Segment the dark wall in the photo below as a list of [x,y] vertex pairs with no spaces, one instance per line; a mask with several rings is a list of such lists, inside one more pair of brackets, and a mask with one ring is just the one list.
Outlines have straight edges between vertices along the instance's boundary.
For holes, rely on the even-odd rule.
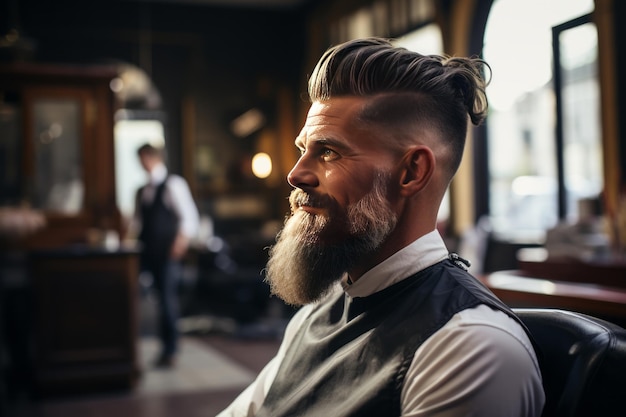
[[53,0],[4,0],[0,15],[0,33],[5,34],[11,27],[18,27],[21,33],[37,45],[31,60],[46,62],[84,64],[122,62],[138,66],[150,75],[162,98],[162,109],[166,112],[168,149],[172,171],[181,172],[181,154],[182,104],[184,99],[193,99],[196,107],[196,143],[211,145],[217,151],[216,159],[221,162],[237,156],[239,146],[228,130],[230,120],[247,109],[261,104],[271,108],[275,102],[275,93],[279,86],[285,86],[297,92],[301,78],[305,39],[304,8],[283,10],[230,8],[183,4],[177,2]]
[[616,68],[618,107],[618,115],[622,115],[619,119],[619,149],[619,165],[621,169],[620,176],[620,182],[625,190],[622,192],[626,192],[626,118],[622,116],[626,113],[626,55],[622,52],[626,50],[626,25],[623,24],[626,20],[626,2],[622,1],[614,1],[614,14],[615,18],[614,22],[615,34]]

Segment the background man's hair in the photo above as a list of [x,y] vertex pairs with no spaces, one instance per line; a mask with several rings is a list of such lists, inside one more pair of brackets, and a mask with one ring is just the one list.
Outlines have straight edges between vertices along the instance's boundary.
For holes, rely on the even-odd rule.
[[389,40],[378,38],[367,38],[349,41],[331,48],[325,52],[316,66],[309,80],[309,96],[312,101],[324,101],[333,97],[348,96],[373,97],[372,101],[361,115],[362,121],[393,127],[408,126],[435,129],[450,149],[449,169],[453,175],[461,161],[469,119],[475,125],[481,124],[487,114],[487,101],[485,89],[487,82],[482,71],[489,67],[483,60],[476,58],[447,57],[438,55],[424,55],[393,45]]
[[139,156],[144,155],[155,156],[161,158],[163,158],[163,150],[160,148],[158,148],[149,143],[146,143],[142,145],[137,149],[137,153]]

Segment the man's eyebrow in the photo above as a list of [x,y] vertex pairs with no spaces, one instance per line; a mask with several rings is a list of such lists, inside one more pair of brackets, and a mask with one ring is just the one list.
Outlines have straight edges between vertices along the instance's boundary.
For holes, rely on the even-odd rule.
[[342,141],[328,137],[321,137],[323,138],[315,139],[310,139],[309,141],[312,145],[319,146],[328,146],[343,149],[349,149],[348,145]]
[[349,148],[344,142],[328,137],[312,138],[306,139],[300,136],[295,139],[294,143],[296,147],[304,148],[305,146],[309,144],[313,146],[328,146],[340,148]]

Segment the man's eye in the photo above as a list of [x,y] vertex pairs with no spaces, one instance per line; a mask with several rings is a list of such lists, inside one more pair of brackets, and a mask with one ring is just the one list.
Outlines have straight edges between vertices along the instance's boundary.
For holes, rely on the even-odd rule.
[[324,148],[321,152],[321,156],[324,161],[331,161],[337,159],[339,155],[334,151],[330,149],[326,148]]

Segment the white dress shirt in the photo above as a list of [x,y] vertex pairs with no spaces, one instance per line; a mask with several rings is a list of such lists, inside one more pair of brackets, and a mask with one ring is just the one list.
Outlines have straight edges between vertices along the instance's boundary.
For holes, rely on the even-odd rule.
[[[177,175],[172,174],[168,176],[168,171],[164,164],[159,164],[148,174],[148,182],[144,188],[141,195],[141,200],[146,203],[150,203],[154,200],[157,187],[167,178],[163,197],[165,205],[175,212],[180,221],[179,232],[190,239],[196,237],[199,223],[199,214],[188,185],[184,178]],[[140,229],[141,225],[141,212],[140,207],[136,207],[135,212],[135,219]]]
[[[464,416],[503,417],[540,416],[545,400],[540,372],[535,354],[527,335],[518,323],[503,312],[494,310],[484,304],[462,311],[453,316],[450,321],[423,343],[417,350],[406,376],[401,395],[402,417],[457,417]],[[370,270],[351,285],[346,276],[342,281],[343,289],[349,297],[365,297],[390,286],[448,257],[448,252],[438,232],[433,231],[404,248]],[[311,313],[313,305],[308,305],[300,309],[289,323],[282,343],[277,354],[260,373],[255,380],[230,406],[220,413],[218,417],[255,416],[269,390],[288,347],[301,325]]]

